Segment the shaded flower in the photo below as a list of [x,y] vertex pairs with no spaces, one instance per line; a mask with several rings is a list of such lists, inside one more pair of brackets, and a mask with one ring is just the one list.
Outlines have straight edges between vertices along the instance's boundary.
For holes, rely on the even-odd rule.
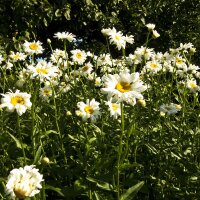
[[181,106],[177,104],[171,103],[169,104],[164,104],[160,106],[160,111],[162,116],[163,115],[166,113],[168,115],[176,114],[177,112],[181,110]]

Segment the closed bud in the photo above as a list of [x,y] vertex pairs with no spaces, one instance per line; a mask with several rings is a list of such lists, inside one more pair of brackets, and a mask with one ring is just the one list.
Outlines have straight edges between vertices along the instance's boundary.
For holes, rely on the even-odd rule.
[[146,107],[146,101],[142,99],[140,99],[137,101],[140,106],[145,107]]
[[49,158],[47,157],[43,157],[41,162],[43,163],[41,164],[49,164],[50,162]]

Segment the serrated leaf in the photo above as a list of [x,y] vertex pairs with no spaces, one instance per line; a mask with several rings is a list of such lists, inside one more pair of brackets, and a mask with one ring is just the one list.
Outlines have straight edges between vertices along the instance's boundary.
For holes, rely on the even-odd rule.
[[133,198],[142,187],[144,185],[144,181],[142,181],[140,182],[135,185],[131,187],[123,194],[122,195],[120,199],[121,200],[132,200]]
[[21,142],[16,138],[16,137],[9,133],[8,133],[13,140],[15,141],[17,148],[23,149],[22,148]]
[[34,165],[37,164],[40,158],[41,154],[42,146],[40,145],[38,149],[34,158],[34,162],[33,163]]
[[64,193],[63,195],[61,188],[56,187],[48,185],[45,185],[45,190],[51,190],[57,192],[59,195],[64,197]]

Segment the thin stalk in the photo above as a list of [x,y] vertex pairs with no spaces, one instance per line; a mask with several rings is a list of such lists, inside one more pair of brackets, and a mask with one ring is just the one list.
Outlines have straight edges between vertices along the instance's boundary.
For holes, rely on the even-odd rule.
[[26,164],[26,156],[23,144],[22,140],[22,136],[20,126],[20,119],[18,113],[17,116],[17,130],[20,138],[20,142],[22,149],[24,161],[25,166]]
[[120,168],[121,162],[122,146],[122,141],[124,133],[124,115],[123,104],[122,102],[120,103],[121,109],[121,132],[119,141],[118,152],[117,167],[117,200],[121,199],[120,198]]
[[67,164],[66,152],[65,151],[64,145],[62,139],[62,137],[58,121],[58,114],[56,100],[55,95],[55,91],[53,86],[51,85],[53,93],[54,110],[54,114],[56,126],[59,137],[60,142],[61,146],[61,149],[62,151],[65,164]]

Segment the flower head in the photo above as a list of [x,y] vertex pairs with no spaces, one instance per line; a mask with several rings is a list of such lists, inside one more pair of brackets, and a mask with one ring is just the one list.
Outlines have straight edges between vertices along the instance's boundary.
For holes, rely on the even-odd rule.
[[111,99],[105,103],[107,104],[105,105],[108,105],[110,113],[111,116],[115,119],[117,119],[119,115],[120,117],[121,113],[121,108],[119,103],[112,102],[112,99]]
[[72,55],[71,57],[73,61],[74,62],[80,65],[82,65],[85,61],[87,57],[86,53],[84,52],[86,51],[82,51],[78,49],[74,50],[71,51]]
[[130,74],[130,73],[126,71],[123,71],[119,74],[113,74],[115,75],[107,74],[109,75],[103,77],[104,86],[105,87],[101,89],[103,93],[108,94],[108,99],[113,98],[114,101],[119,102],[125,101],[130,104],[133,105],[135,104],[135,99],[143,99],[143,95],[141,93],[147,89],[147,88],[139,78],[139,73],[134,73]]
[[176,114],[177,112],[181,110],[181,106],[177,104],[171,103],[169,104],[164,104],[160,106],[160,110],[161,114],[162,115],[166,113],[168,115]]
[[24,45],[23,43],[24,50],[26,53],[31,54],[39,54],[43,53],[43,49],[44,50],[40,41],[34,42],[36,41],[31,42],[25,41]]
[[72,42],[76,40],[75,38],[76,36],[71,33],[67,32],[57,32],[54,36],[54,37],[59,39],[62,40],[69,40],[67,41]]
[[88,98],[86,101],[86,103],[82,102],[78,102],[77,105],[77,107],[80,109],[76,112],[80,114],[77,114],[82,117],[83,121],[85,121],[90,118],[91,120],[91,122],[95,122],[98,117],[99,117],[100,113],[99,102],[95,101],[95,99],[92,99],[91,102]]
[[9,174],[6,186],[6,194],[10,196],[11,199],[16,199],[16,197],[23,199],[27,197],[32,197],[39,193],[41,188],[42,188],[41,182],[43,181],[43,175],[40,174],[38,169],[34,168],[36,166],[32,165],[30,166],[25,166],[24,168],[14,169]]
[[23,93],[18,90],[17,89],[15,93],[11,92],[7,92],[6,94],[2,94],[3,98],[1,99],[1,103],[0,108],[2,108],[6,107],[7,109],[7,111],[12,112],[16,109],[17,112],[20,116],[27,111],[25,110],[29,108],[33,105],[32,104],[30,100],[31,95],[27,93]]

